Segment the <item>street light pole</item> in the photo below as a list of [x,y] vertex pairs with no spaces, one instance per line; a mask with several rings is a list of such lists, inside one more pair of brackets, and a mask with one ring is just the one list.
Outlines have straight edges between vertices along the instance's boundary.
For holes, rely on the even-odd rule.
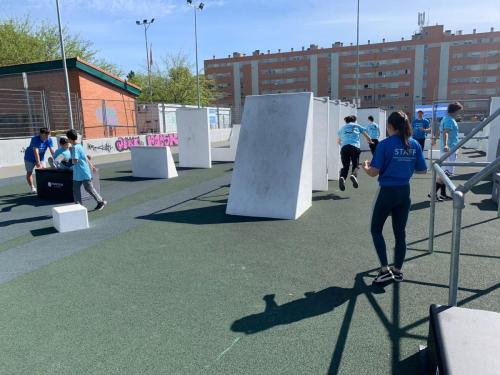
[[152,103],[152,95],[151,74],[151,69],[148,42],[147,35],[147,31],[150,25],[154,22],[155,18],[152,18],[149,22],[146,18],[142,21],[136,21],[136,24],[140,26],[141,25],[145,26],[144,27],[144,31],[146,48],[146,60],[147,64],[148,80],[149,90],[150,100]]
[[68,109],[69,123],[70,128],[72,129],[74,128],[73,119],[70,91],[69,81],[67,68],[65,51],[64,44],[62,29],[61,24],[61,20],[59,6],[59,2],[60,1],[56,0],[57,15],[58,21],[59,35],[63,67],[65,79],[66,91]]
[[[197,91],[197,100],[198,108],[202,107],[201,106],[201,95],[200,90],[199,75],[198,54],[197,32],[197,10],[201,10],[200,11],[204,8],[204,4],[202,2],[197,6],[193,6],[194,11],[194,15],[195,37],[195,49],[196,69]],[[187,0],[188,5],[192,5],[193,1],[191,0]]]
[[356,105],[360,107],[359,88],[359,71],[360,65],[359,56],[359,16],[360,2],[361,1],[357,0],[357,32],[356,41],[357,58],[356,69],[356,89],[355,93],[356,97]]

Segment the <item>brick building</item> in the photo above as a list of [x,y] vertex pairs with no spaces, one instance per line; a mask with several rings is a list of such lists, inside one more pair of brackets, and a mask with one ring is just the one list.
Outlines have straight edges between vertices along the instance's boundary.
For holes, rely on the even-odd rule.
[[[415,104],[431,104],[434,100],[479,99],[466,103],[471,111],[487,111],[487,101],[480,100],[500,94],[500,33],[491,28],[490,32],[466,34],[444,30],[443,25],[424,27],[409,40],[375,43],[360,45],[359,94],[362,106],[378,106],[388,109],[401,108],[411,112]],[[237,114],[241,108],[247,95],[259,94],[312,91],[317,96],[351,101],[356,96],[356,46],[336,42],[329,48],[321,48],[315,45],[296,51],[272,53],[255,50],[250,57],[240,53],[235,53],[227,58],[206,60],[204,64],[207,77],[214,80],[220,92],[216,105],[234,107]]]
[[[41,126],[48,126],[51,130],[68,129],[66,89],[62,64],[62,60],[43,62],[0,67],[0,126],[3,136],[27,136]],[[86,138],[96,138],[137,134],[136,117],[136,98],[141,92],[140,88],[79,58],[68,58],[67,64],[75,128],[82,132]],[[24,72],[26,79],[22,79]],[[28,90],[24,90],[27,84]]]

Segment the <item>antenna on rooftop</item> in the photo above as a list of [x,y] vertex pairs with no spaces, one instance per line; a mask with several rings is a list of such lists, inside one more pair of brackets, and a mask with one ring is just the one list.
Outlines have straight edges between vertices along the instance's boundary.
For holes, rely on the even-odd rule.
[[418,21],[419,31],[422,32],[423,28],[425,25],[425,18],[426,20],[425,12],[420,13],[419,11],[418,16]]

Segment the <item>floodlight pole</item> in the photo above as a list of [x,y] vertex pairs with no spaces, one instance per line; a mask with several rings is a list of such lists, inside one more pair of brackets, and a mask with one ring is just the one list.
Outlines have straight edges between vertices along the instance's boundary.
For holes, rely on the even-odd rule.
[[194,9],[195,30],[195,49],[196,69],[197,90],[197,100],[198,108],[202,107],[201,106],[200,88],[199,81],[199,76],[198,57],[198,53],[197,32],[197,7],[193,7]]
[[60,1],[56,0],[57,15],[58,21],[59,35],[61,51],[63,66],[65,81],[68,110],[69,122],[69,128],[74,129],[72,109],[70,92],[70,88],[67,68],[65,51],[64,44],[62,29],[61,24],[61,20],[59,6],[59,2]]
[[359,55],[360,57],[359,50],[359,16],[360,2],[361,1],[357,0],[357,24],[356,45],[357,56],[356,69],[356,91],[355,89],[356,102],[357,106],[360,106],[359,91],[359,70],[360,66]]
[[150,54],[148,44],[147,31],[150,25],[154,22],[154,18],[152,18],[150,22],[146,19],[141,22],[142,21],[136,21],[137,26],[138,25],[143,25],[144,27],[145,42],[146,48],[146,60],[147,64],[148,80],[149,90],[150,100],[151,104],[153,102],[152,97],[151,73]]

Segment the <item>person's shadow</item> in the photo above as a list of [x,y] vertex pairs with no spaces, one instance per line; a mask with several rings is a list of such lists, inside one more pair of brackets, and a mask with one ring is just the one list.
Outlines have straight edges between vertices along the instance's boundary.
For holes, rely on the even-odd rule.
[[263,312],[246,316],[233,322],[230,329],[235,332],[241,332],[247,334],[254,334],[271,328],[275,326],[288,324],[330,312],[335,308],[343,304],[350,299],[360,294],[360,290],[335,287],[330,287],[317,292],[306,292],[303,298],[286,303],[282,305],[277,305],[274,294],[264,296],[265,308]]

